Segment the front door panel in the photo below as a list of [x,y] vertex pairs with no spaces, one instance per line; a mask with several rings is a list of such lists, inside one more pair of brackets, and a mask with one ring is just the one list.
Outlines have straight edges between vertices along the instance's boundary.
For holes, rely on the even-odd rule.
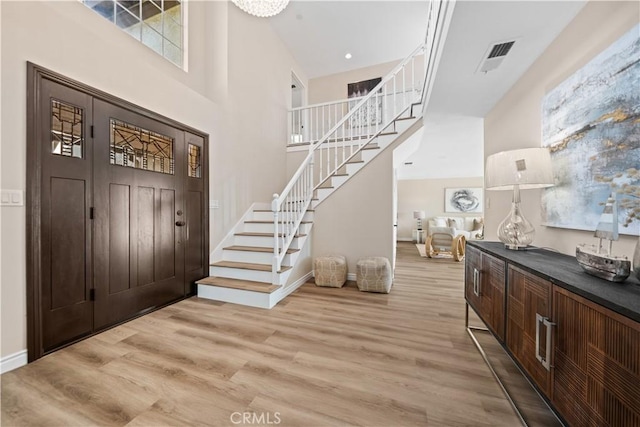
[[41,311],[42,339],[40,351],[45,353],[59,346],[92,332],[93,307],[90,300],[91,278],[91,226],[89,216],[91,204],[91,175],[92,143],[89,130],[92,113],[91,96],[44,79],[41,87],[38,143],[42,161],[40,185],[41,189],[40,241],[41,265]]
[[184,209],[184,133],[159,122],[99,100],[94,100],[94,107],[96,148],[94,162],[95,190],[95,270],[94,279],[96,291],[95,324],[98,329],[120,322],[137,314],[180,298],[184,296],[184,254],[185,224],[180,214]]

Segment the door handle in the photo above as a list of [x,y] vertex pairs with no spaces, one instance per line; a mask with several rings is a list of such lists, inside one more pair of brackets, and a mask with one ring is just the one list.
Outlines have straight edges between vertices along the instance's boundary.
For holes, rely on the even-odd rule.
[[185,226],[186,224],[186,222],[184,221],[176,221],[175,224],[177,226]]
[[473,293],[478,297],[482,296],[481,295],[481,288],[480,275],[480,271],[476,268],[474,268],[473,275]]
[[[537,313],[536,314],[536,345],[535,349],[536,353],[536,358],[542,365],[547,371],[550,371],[551,363],[550,365],[551,353],[551,333],[552,327],[556,324],[549,321],[548,317],[544,317]],[[540,326],[541,322],[546,328],[546,344],[545,355],[543,358],[540,354]]]

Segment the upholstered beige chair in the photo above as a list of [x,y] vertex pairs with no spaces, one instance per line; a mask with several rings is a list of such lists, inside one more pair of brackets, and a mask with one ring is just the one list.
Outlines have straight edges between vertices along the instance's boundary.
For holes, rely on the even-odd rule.
[[426,238],[425,247],[426,255],[430,258],[444,252],[451,254],[455,261],[460,261],[464,258],[465,252],[466,238],[462,235],[455,235],[454,230],[449,227],[434,227],[431,231],[430,235]]

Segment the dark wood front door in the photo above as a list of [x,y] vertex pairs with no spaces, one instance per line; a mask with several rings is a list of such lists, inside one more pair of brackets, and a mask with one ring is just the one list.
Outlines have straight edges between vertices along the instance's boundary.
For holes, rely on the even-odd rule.
[[92,115],[92,98],[84,93],[44,80],[41,88],[39,104],[38,149],[41,155],[40,184],[40,260],[41,294],[40,303],[41,345],[44,352],[90,333],[93,327],[93,305],[91,299],[92,276],[90,208],[92,204],[92,143],[90,135],[90,127]]
[[185,180],[184,133],[164,124],[100,100],[94,100],[95,146],[94,169],[95,177],[94,226],[96,231],[94,240],[95,327],[99,329],[120,322],[145,310],[149,310],[185,296],[184,274],[185,206],[183,185]]
[[29,63],[27,143],[27,312],[29,361],[89,335],[195,293],[195,281],[207,275],[208,233],[208,196],[207,137],[177,122]]

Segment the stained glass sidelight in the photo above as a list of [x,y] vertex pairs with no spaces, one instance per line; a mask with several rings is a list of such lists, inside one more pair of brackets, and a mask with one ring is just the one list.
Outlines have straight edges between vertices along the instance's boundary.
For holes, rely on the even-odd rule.
[[196,145],[188,144],[188,161],[189,165],[188,170],[188,177],[201,178],[201,162],[200,147]]
[[110,163],[116,165],[159,172],[174,175],[174,157],[173,148],[174,142],[172,138],[114,119],[110,119]]
[[84,141],[83,134],[83,111],[81,108],[52,99],[51,102],[51,135],[52,153],[58,155],[69,157],[82,158]]

